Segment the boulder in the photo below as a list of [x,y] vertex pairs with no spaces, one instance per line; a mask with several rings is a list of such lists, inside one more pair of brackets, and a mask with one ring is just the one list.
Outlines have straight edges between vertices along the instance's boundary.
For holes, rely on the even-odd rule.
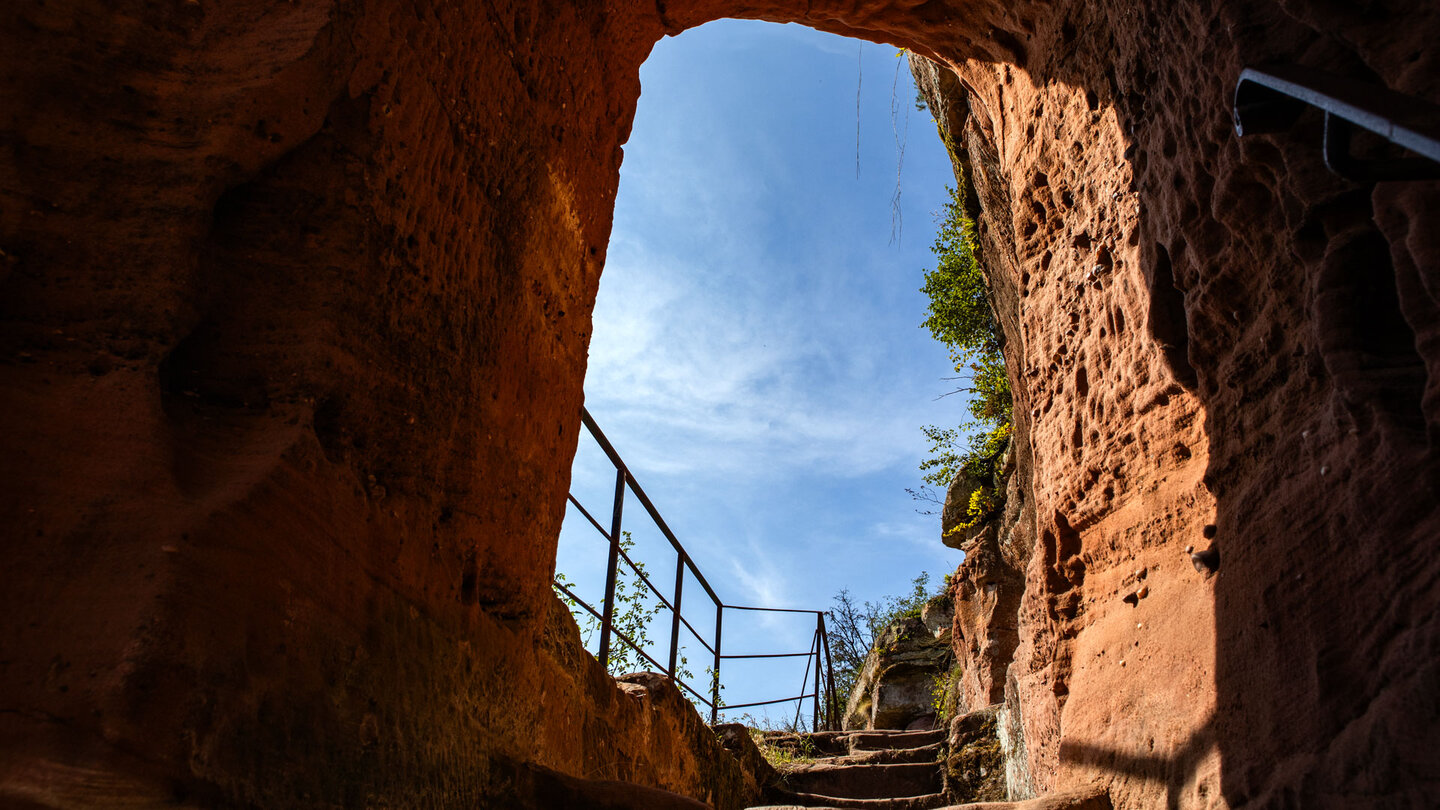
[[877,637],[848,700],[843,723],[845,730],[905,729],[921,721],[933,722],[935,683],[951,666],[953,654],[947,641],[939,640],[920,617],[907,617],[888,626]]
[[997,732],[997,719],[1004,704],[991,706],[955,717],[950,721],[947,731],[947,751],[944,769],[945,793],[951,800],[969,802],[1005,800],[1007,796],[1005,756]]
[[953,599],[948,591],[933,598],[922,607],[920,617],[926,628],[937,641],[948,642],[951,634],[954,612],[954,604]]
[[947,546],[958,549],[962,548],[966,541],[970,530],[957,528],[968,520],[967,510],[973,493],[984,488],[983,481],[961,471],[948,487],[942,511],[942,542]]

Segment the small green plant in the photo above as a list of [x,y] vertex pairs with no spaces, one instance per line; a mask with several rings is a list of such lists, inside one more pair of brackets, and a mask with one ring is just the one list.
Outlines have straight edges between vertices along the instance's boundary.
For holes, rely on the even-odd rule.
[[793,722],[787,721],[777,727],[771,720],[758,720],[746,712],[739,721],[748,727],[751,738],[762,756],[773,767],[780,771],[789,765],[811,762],[821,756],[812,739],[794,726]]
[[761,749],[761,753],[772,766],[778,768],[791,764],[800,764],[812,761],[817,758],[819,754],[810,738],[802,736],[794,747],[766,745]]
[[[708,689],[709,700],[715,700],[717,716],[724,710],[725,704],[723,694],[725,687],[719,680],[718,671],[712,666],[705,666],[705,683]],[[683,667],[687,660],[682,656],[680,665],[677,666],[678,674],[684,678],[688,684],[693,678],[693,674]],[[707,707],[687,691],[686,696],[695,706],[702,716],[706,716]]]
[[937,721],[943,724],[955,716],[959,694],[959,681],[963,673],[962,666],[958,662],[948,670],[937,677],[932,687],[932,705],[935,711]]
[[[642,578],[645,573],[644,563],[636,561],[634,572],[622,565],[617,569],[612,626],[642,649],[650,645],[649,628],[650,620],[664,608],[660,603],[649,604],[650,593]],[[612,672],[627,672],[643,669],[647,664],[639,652],[613,633],[606,669]],[[635,546],[630,532],[622,531],[621,549],[628,554]]]
[[563,572],[557,571],[554,577],[555,581],[551,586],[556,595],[568,608],[581,634],[582,644],[588,647],[593,634],[600,624],[589,612],[584,610],[577,601],[566,593],[561,587],[567,588],[573,592],[577,585],[568,579]]
[[[649,634],[651,620],[665,608],[657,602],[651,605],[651,594],[642,577],[646,570],[643,562],[636,561],[634,571],[622,563],[617,569],[612,628],[619,633],[612,633],[608,659],[605,663],[608,673],[622,673],[640,670],[652,665],[619,636],[620,632],[644,649],[652,643]],[[554,592],[568,607],[580,630],[583,644],[588,648],[601,623],[557,586],[562,585],[574,592],[575,586],[563,573],[556,571]],[[695,675],[688,665],[687,647],[681,646],[678,652],[675,677],[694,687]],[[717,687],[724,690],[713,667],[706,667],[705,685],[713,696]],[[635,545],[631,532],[622,531],[621,548],[628,556]],[[703,715],[707,710],[695,696],[681,689]]]

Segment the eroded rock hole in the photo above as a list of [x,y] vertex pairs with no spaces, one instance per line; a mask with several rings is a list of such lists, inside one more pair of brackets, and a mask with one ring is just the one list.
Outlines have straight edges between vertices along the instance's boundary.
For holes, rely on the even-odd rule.
[[460,594],[460,602],[467,606],[478,604],[478,587],[477,583],[478,575],[476,556],[473,550],[466,554],[463,567]]
[[262,409],[269,404],[265,378],[253,373],[235,377],[213,371],[219,362],[216,358],[220,338],[218,330],[208,321],[203,323],[175,347],[160,364],[158,372],[159,382],[168,410],[173,405],[188,401],[198,406],[213,406],[230,409],[258,408]]
[[[1056,512],[1053,528],[1046,528],[1042,533],[1042,546],[1048,559],[1047,583],[1051,592],[1057,595],[1063,594],[1083,584],[1086,566],[1081,557],[1082,544],[1080,535],[1063,515]],[[1058,614],[1066,618],[1073,618],[1074,613],[1061,610]]]
[[1189,337],[1184,294],[1175,284],[1170,252],[1158,242],[1155,247],[1156,255],[1153,265],[1149,288],[1149,331],[1161,349],[1175,379],[1184,386],[1193,389],[1198,378],[1188,356]]
[[[189,333],[177,343],[159,365],[158,380],[167,410],[173,418],[177,407],[186,402],[196,406],[213,406],[226,409],[263,408],[269,404],[265,375],[238,356],[233,345],[247,330],[234,324],[229,310],[234,308],[234,297],[227,294],[224,272],[211,255],[199,274],[207,296],[200,306],[200,313]],[[230,242],[237,222],[242,222],[248,213],[249,189],[243,185],[219,197],[213,212],[215,240],[223,244]]]
[[1421,400],[1426,380],[1425,366],[1417,351],[1415,334],[1403,314],[1388,243],[1376,229],[1366,228],[1336,238],[1325,256],[1317,286],[1315,310],[1317,330],[1326,370],[1353,399],[1390,414],[1405,425],[1417,428],[1424,424]]

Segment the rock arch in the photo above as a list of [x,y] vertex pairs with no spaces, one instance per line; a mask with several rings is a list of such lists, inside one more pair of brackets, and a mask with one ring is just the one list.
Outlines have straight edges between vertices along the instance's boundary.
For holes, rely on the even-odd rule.
[[[590,316],[642,59],[659,38],[725,15],[794,23],[908,47],[950,68],[933,76],[952,112],[942,124],[974,184],[1020,406],[1030,521],[1003,549],[1027,575],[1011,681],[1037,790],[1105,778],[1119,806],[1261,804],[1363,794],[1416,798],[1434,741],[1433,646],[1435,484],[1437,253],[1434,186],[1352,188],[1325,174],[1311,143],[1279,136],[1239,145],[1228,132],[1227,92],[1243,63],[1279,60],[1327,66],[1434,99],[1437,9],[1417,0],[1347,8],[1286,3],[688,2],[662,4],[458,2],[57,4],[26,0],[1,11],[0,139],[0,375],[5,409],[0,524],[7,527],[0,746],[13,765],[0,790],[42,806],[126,792],[158,802],[481,801],[521,764],[679,785],[702,767],[691,760],[638,759],[619,740],[646,722],[603,680],[545,641],[563,635],[546,586],[575,439]],[[1384,313],[1415,335],[1403,385],[1370,384],[1385,364],[1326,328],[1335,318],[1329,278],[1386,246],[1397,281]],[[1152,588],[1162,630],[1126,675],[1111,667],[1132,623],[1109,593],[1138,560],[1172,578]],[[1226,566],[1213,580],[1183,580],[1174,549],[1215,525]]]

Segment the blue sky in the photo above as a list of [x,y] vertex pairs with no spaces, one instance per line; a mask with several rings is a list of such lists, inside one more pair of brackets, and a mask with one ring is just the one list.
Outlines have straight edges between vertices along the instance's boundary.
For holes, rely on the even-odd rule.
[[[923,328],[922,270],[933,266],[934,219],[954,178],[929,113],[916,110],[908,68],[893,47],[844,39],[797,26],[725,20],[663,40],[642,68],[642,98],[625,155],[608,258],[597,302],[586,387],[587,406],[725,603],[824,609],[842,587],[864,601],[904,592],[922,570],[938,580],[962,559],[940,543],[938,518],[919,515],[905,488],[918,486],[925,448],[921,425],[959,423],[964,402],[945,397],[953,367]],[[724,652],[788,652],[808,648],[814,620],[798,615],[725,613]],[[563,531],[557,567],[597,606],[603,587],[605,541],[571,508]],[[724,664],[725,701],[739,703],[798,694],[803,661]],[[583,432],[571,486],[576,496],[607,525],[615,473]],[[631,498],[625,521],[654,580],[669,593],[676,557]],[[714,614],[695,582],[687,580],[684,616],[711,638]],[[668,651],[669,616],[662,613],[650,630],[658,660]],[[693,671],[702,674],[706,653],[683,636]],[[859,80],[859,175],[857,179],[857,76]],[[899,219],[891,210],[899,171]]]

